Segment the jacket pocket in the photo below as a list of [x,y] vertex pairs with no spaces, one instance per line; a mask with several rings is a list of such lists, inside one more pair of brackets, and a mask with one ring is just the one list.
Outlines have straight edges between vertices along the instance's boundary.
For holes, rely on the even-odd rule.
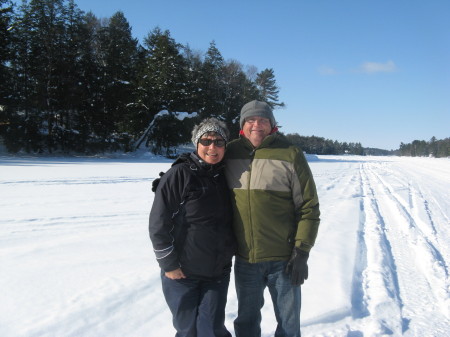
[[185,270],[193,274],[208,277],[214,276],[215,262],[217,253],[216,250],[216,240],[214,232],[212,230],[205,228],[195,228],[191,227],[187,231],[182,253],[180,259],[180,263]]

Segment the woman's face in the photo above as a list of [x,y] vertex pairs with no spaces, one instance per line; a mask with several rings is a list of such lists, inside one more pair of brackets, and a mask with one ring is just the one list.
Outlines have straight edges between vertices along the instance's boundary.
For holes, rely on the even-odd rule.
[[199,140],[197,147],[197,152],[200,158],[204,161],[209,164],[216,164],[222,161],[225,153],[225,142],[222,137],[216,134],[203,134]]

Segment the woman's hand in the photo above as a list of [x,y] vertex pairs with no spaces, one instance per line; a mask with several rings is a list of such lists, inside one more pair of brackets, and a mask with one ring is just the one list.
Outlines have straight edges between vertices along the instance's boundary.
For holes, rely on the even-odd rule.
[[179,268],[172,271],[166,272],[165,271],[165,276],[168,278],[173,280],[178,279],[182,279],[186,278],[186,277],[182,271],[181,268]]

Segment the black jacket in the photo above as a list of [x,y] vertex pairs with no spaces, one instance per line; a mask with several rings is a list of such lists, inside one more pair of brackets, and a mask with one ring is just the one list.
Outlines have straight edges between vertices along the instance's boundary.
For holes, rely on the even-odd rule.
[[210,165],[200,160],[195,153],[181,155],[175,162],[171,168],[163,175],[156,191],[152,208],[150,213],[149,228],[150,236],[158,263],[164,271],[171,271],[180,267],[187,277],[203,279],[212,279],[220,277],[231,271],[231,261],[235,251],[235,241],[232,231],[232,211],[229,192],[224,175],[223,164]]

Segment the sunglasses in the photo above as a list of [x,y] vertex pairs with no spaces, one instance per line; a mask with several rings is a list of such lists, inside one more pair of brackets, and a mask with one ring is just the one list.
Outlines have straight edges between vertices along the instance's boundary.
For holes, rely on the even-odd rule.
[[202,138],[204,139],[199,139],[199,143],[204,146],[210,146],[213,142],[216,147],[224,147],[226,143],[225,140],[221,139],[208,139]]

